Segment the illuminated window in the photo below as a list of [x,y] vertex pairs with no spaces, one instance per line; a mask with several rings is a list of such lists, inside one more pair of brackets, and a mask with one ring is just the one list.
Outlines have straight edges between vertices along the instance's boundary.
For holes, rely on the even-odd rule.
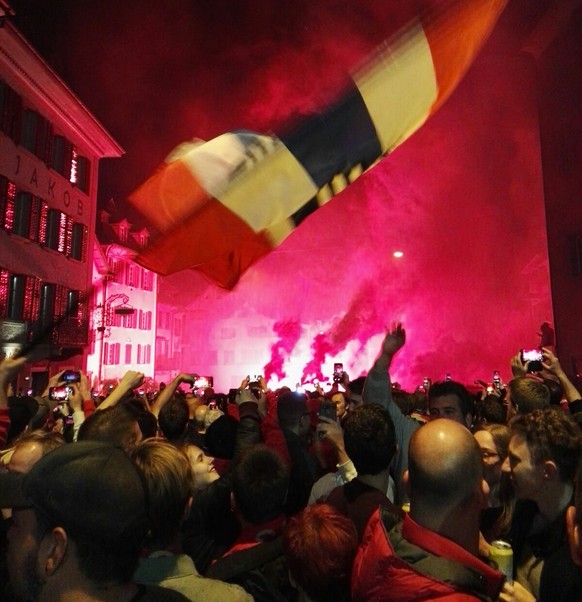
[[150,291],[154,290],[153,289],[153,273],[147,269],[143,269],[142,272],[142,286],[143,290]]
[[137,346],[137,364],[141,364],[142,362],[142,346],[143,345],[139,344]]
[[117,283],[123,283],[123,273],[124,264],[122,260],[117,259],[113,258],[109,258],[109,269],[113,277],[113,281]]
[[65,224],[66,222],[66,216],[59,211],[54,209],[49,209],[47,214],[45,245],[50,249],[57,251],[59,250],[59,245],[62,238],[64,243],[64,232],[61,237],[61,230],[62,216],[65,216]]
[[8,307],[8,303],[9,283],[10,273],[4,269],[0,269],[0,319],[3,319],[7,317]]
[[15,202],[16,194],[16,185],[5,177],[1,176],[0,179],[0,223],[3,229],[9,232],[12,231],[14,223]]
[[40,280],[33,276],[27,276],[26,279],[24,295],[23,319],[29,321],[36,321],[39,316],[40,288]]
[[55,306],[56,288],[54,284],[45,283],[41,285],[40,294],[40,318],[41,328],[45,328],[54,322],[55,310]]
[[133,287],[139,287],[140,281],[140,276],[141,268],[133,263],[128,263],[126,267],[126,285]]

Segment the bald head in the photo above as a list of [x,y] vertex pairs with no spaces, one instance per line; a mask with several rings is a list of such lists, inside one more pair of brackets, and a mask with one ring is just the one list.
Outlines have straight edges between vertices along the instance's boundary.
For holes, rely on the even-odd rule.
[[443,511],[468,501],[474,493],[481,490],[483,474],[481,454],[478,444],[467,428],[452,420],[440,419],[428,423],[414,433],[409,446],[409,471],[408,482],[411,506],[420,512],[430,511],[434,512]]

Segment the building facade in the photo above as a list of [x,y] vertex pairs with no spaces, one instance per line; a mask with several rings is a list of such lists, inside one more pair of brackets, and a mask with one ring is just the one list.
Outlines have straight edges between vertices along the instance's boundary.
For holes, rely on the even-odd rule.
[[123,150],[8,20],[4,21],[0,30],[0,344],[2,352],[9,354],[28,345],[31,363],[22,374],[18,386],[33,389],[36,394],[43,387],[49,374],[65,368],[84,369],[89,338],[89,301],[92,295],[91,287],[99,159],[106,157],[120,157]]

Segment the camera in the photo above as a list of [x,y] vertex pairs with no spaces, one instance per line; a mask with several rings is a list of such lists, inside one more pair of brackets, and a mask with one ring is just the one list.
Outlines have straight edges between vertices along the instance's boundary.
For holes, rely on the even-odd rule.
[[50,387],[49,390],[49,400],[53,401],[62,402],[67,402],[69,395],[73,393],[73,388],[65,385],[66,386]]
[[79,371],[67,370],[65,371],[64,371],[59,380],[66,383],[70,383],[79,382],[81,376]]
[[336,383],[340,383],[342,379],[343,373],[343,363],[334,363],[333,382]]
[[521,349],[520,352],[520,357],[522,364],[526,364],[528,361],[527,370],[529,372],[540,372],[543,368],[542,364],[543,358],[542,352],[537,349],[531,350]]

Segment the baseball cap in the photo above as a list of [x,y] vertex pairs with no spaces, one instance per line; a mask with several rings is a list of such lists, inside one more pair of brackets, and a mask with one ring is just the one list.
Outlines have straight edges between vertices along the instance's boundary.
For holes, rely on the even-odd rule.
[[146,501],[146,492],[141,474],[123,450],[108,444],[92,441],[83,441],[63,445],[47,454],[36,463],[28,474],[0,474],[0,508],[33,508],[56,526],[62,526],[73,539],[89,539],[104,545],[116,546],[124,536],[146,536],[148,528]]

